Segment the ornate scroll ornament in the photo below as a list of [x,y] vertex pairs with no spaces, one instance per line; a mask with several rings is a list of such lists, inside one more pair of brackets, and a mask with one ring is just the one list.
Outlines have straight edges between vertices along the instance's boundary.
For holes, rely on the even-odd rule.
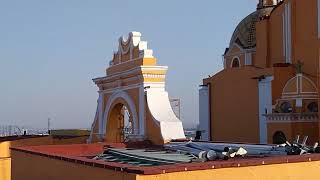
[[139,32],[130,32],[127,38],[123,37],[123,36],[119,38],[119,42],[118,51],[114,53],[112,63],[113,61],[112,65],[119,64],[123,62],[137,59],[146,58],[153,58],[153,50],[149,49],[148,48],[147,43],[148,45],[147,41],[141,41],[141,33]]

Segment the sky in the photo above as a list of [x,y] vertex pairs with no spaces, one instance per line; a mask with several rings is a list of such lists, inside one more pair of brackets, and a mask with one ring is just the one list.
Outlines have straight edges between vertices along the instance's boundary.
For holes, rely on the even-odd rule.
[[185,127],[189,128],[195,126],[198,121],[198,87],[204,78],[216,73],[222,69],[222,55],[229,42],[233,32],[238,23],[247,15],[255,10],[257,2],[256,0],[164,0],[158,1],[146,0],[14,0],[0,0],[0,125],[16,125],[35,128],[47,128],[47,119],[51,118],[51,128],[90,128],[93,121],[96,109],[96,102],[98,97],[97,88],[92,81],[93,78],[103,76],[113,53],[117,48],[118,38],[123,35],[127,36],[130,31],[138,31],[142,33],[142,39],[148,41],[149,48],[153,50],[159,64],[169,66],[166,82],[166,88],[171,98],[181,98],[181,119]]

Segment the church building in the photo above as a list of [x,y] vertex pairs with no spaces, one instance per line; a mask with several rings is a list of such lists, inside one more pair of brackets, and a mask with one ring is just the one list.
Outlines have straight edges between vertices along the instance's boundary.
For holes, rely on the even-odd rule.
[[259,0],[256,11],[250,14],[241,21],[234,31],[229,44],[223,55],[223,61],[224,69],[212,76],[203,80],[203,84],[199,89],[200,117],[199,129],[202,133],[202,140],[231,142],[266,143],[278,143],[285,140],[292,141],[297,135],[310,137],[308,142],[313,143],[319,140],[319,116],[318,111],[319,93],[320,19],[320,0]]

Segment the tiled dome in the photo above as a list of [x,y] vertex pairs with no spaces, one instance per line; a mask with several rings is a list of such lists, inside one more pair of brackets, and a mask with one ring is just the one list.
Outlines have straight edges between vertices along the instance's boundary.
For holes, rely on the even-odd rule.
[[274,7],[270,7],[266,8],[260,9],[252,13],[245,18],[239,23],[234,32],[231,39],[230,43],[230,47],[235,43],[236,43],[240,46],[245,49],[254,48],[256,45],[256,22],[258,22],[260,18],[261,17],[270,15]]

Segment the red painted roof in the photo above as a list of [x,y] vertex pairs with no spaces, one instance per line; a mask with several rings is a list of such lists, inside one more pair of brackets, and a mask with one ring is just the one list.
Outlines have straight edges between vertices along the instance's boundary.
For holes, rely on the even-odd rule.
[[114,144],[99,143],[95,144],[88,144],[66,145],[35,146],[28,147],[10,148],[14,151],[18,151],[31,154],[40,156],[44,156],[50,158],[91,166],[98,168],[102,168],[109,169],[117,171],[124,171],[130,173],[149,175],[167,173],[173,172],[190,171],[199,170],[214,169],[235,167],[241,167],[276,164],[293,163],[299,162],[320,161],[320,154],[310,154],[299,156],[290,156],[255,158],[240,158],[230,159],[226,161],[221,160],[217,161],[212,161],[200,163],[186,163],[180,164],[159,166],[145,167],[140,167],[131,165],[104,161],[105,160],[94,160],[90,158],[103,152],[104,147],[108,146],[120,148],[126,146],[123,144]]

